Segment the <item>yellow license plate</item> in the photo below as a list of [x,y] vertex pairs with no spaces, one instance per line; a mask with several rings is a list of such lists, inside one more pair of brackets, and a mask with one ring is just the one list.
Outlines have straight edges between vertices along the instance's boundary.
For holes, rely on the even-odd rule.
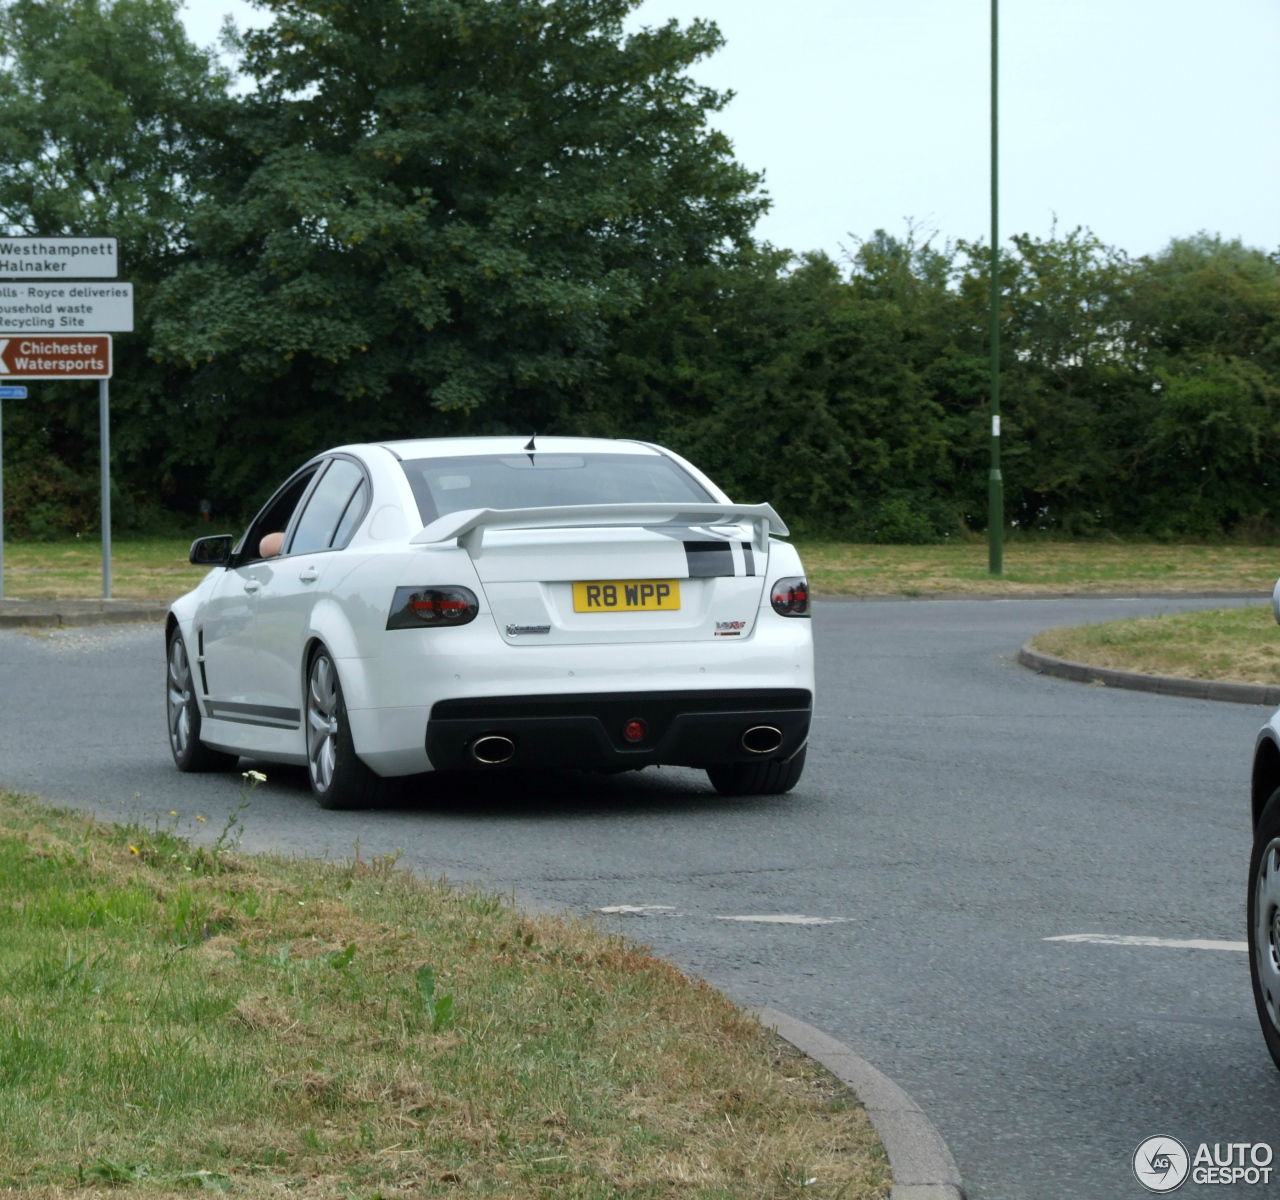
[[590,582],[573,582],[574,611],[580,613],[635,612],[644,611],[675,611],[680,609],[680,588],[678,579],[663,580],[592,581]]

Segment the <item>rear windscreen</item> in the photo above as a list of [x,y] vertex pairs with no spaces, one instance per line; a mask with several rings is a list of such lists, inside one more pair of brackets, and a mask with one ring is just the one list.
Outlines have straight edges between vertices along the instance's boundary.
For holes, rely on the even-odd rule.
[[713,499],[694,478],[665,456],[629,454],[536,454],[492,455],[408,460],[401,462],[412,488],[424,526],[445,514],[468,509],[509,509],[611,503],[670,502],[706,502]]

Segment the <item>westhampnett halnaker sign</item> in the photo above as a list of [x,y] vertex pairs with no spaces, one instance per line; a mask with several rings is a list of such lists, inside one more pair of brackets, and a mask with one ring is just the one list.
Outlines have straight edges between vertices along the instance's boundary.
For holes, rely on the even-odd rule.
[[118,239],[114,237],[17,237],[0,239],[0,277],[12,279],[117,279],[119,270]]

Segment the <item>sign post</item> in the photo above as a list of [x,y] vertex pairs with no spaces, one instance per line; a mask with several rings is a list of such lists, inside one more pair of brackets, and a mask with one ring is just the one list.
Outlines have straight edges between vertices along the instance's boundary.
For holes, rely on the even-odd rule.
[[111,512],[110,479],[109,379],[103,377],[99,382],[100,468],[102,559],[102,578],[103,600],[110,599],[112,587],[111,570]]
[[[111,599],[111,540],[109,382],[112,372],[112,340],[109,334],[133,332],[133,284],[117,281],[119,272],[119,249],[116,237],[70,237],[0,237],[0,378],[56,380],[99,380],[100,480],[104,599]],[[3,507],[2,432],[0,428],[0,595],[3,599]],[[26,398],[26,388],[0,388],[0,398]]]
[[4,521],[3,498],[3,399],[26,399],[28,390],[24,387],[6,387],[0,386],[0,600],[4,599]]
[[[16,337],[0,337],[0,378],[23,380],[99,380],[99,386],[103,551],[103,599],[110,599],[110,526],[108,381],[113,373],[113,341],[110,335],[89,334],[66,337],[43,335]],[[2,598],[3,546],[3,480],[0,472],[0,598]],[[26,398],[26,387],[0,388],[0,398]],[[0,440],[0,462],[2,462],[2,440]]]

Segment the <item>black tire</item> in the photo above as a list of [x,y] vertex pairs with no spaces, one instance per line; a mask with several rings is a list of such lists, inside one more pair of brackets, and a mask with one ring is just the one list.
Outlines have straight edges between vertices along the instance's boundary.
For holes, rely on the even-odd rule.
[[1274,1062],[1280,1069],[1280,788],[1268,800],[1256,827],[1248,877],[1248,940],[1251,975],[1255,1002],[1263,1036]]
[[384,793],[384,781],[356,755],[340,682],[333,658],[325,647],[318,646],[308,662],[305,713],[309,779],[315,800],[323,809],[336,810],[366,808],[377,802]]
[[202,720],[193,676],[183,637],[176,626],[168,638],[166,650],[166,705],[169,742],[172,755],[178,770],[187,773],[226,771],[234,769],[238,763],[238,756],[209,748],[200,741]]
[[789,760],[719,765],[706,768],[709,779],[719,794],[732,796],[781,794],[788,792],[799,782],[804,769],[807,750],[806,745]]

